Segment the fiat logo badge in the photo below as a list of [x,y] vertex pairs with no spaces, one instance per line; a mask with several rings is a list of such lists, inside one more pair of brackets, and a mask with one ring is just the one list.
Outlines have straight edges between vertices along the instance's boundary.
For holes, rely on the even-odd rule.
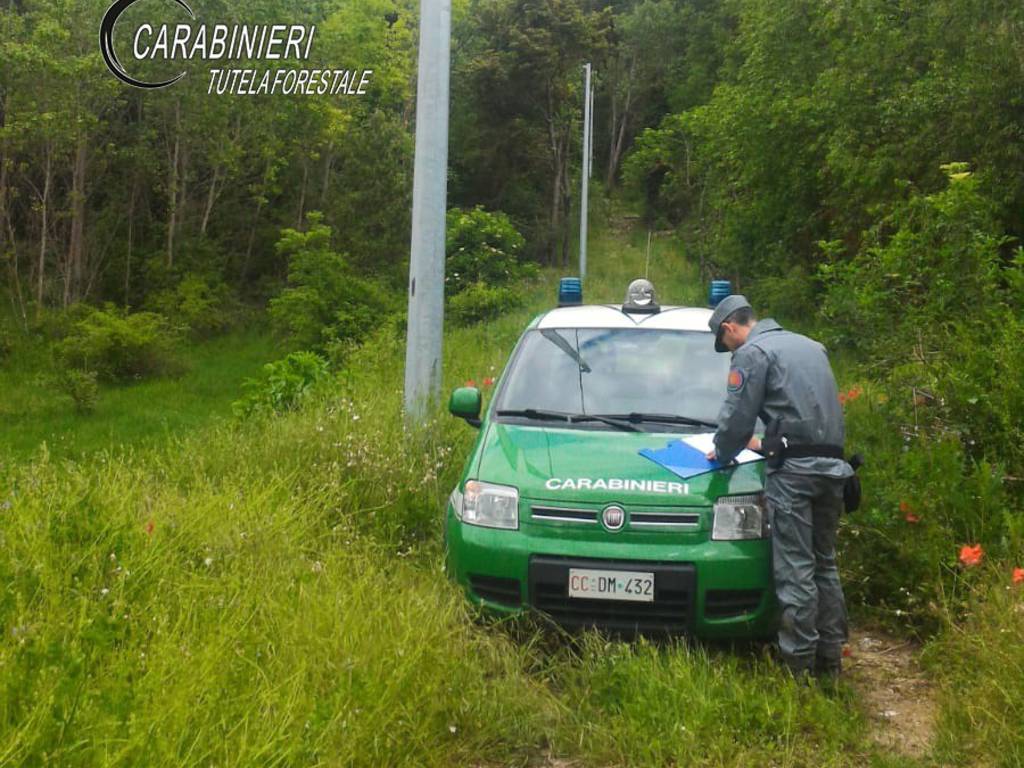
[[625,511],[620,506],[609,506],[604,509],[602,515],[602,521],[605,527],[610,531],[616,531],[621,530],[625,522]]

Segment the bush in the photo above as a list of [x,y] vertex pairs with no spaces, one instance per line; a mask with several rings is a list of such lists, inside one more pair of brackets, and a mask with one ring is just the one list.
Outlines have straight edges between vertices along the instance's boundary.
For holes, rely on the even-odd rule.
[[98,400],[97,372],[93,371],[84,371],[72,368],[64,370],[60,375],[59,380],[60,388],[72,399],[76,412],[82,414],[94,411]]
[[57,357],[69,368],[96,371],[100,380],[118,381],[176,372],[181,368],[173,353],[177,334],[163,315],[150,312],[129,313],[108,303],[103,309],[88,308],[82,318],[73,324],[66,338],[57,345]]
[[847,345],[869,354],[875,369],[881,368],[894,403],[909,403],[912,398],[926,398],[925,408],[902,414],[902,419],[926,420],[929,428],[958,436],[971,457],[999,456],[1014,475],[1024,468],[1024,433],[1019,416],[1024,406],[1024,382],[1019,375],[1024,359],[1020,338],[1024,330],[1024,256],[1019,249],[1011,260],[1004,256],[1007,240],[995,222],[992,202],[980,193],[976,180],[959,163],[946,166],[949,188],[932,195],[913,194],[874,229],[858,256],[847,263],[824,264],[820,272],[827,285],[823,311],[832,324],[832,343]]
[[288,258],[288,286],[275,298],[270,301],[270,316],[274,329],[296,346],[322,351],[342,340],[361,341],[373,326],[393,310],[393,297],[376,283],[356,276],[348,266],[344,256],[330,249],[331,227],[321,224],[321,215],[315,212],[308,215],[310,225],[307,233],[285,228],[276,246],[278,253]]
[[219,279],[210,279],[196,273],[189,273],[174,288],[158,292],[150,303],[154,310],[189,328],[193,336],[204,338],[225,331],[232,325],[239,309],[238,303],[229,286]]
[[930,345],[942,341],[954,318],[974,318],[982,320],[1008,313],[994,308],[1012,297],[1006,292],[1007,276],[1003,271],[1001,249],[1007,242],[996,221],[994,204],[980,193],[977,180],[959,164],[944,166],[949,176],[948,188],[931,196],[914,193],[893,208],[866,237],[864,245],[851,261],[835,263],[835,244],[825,244],[834,261],[820,266],[820,275],[827,288],[823,310],[834,329],[834,340],[871,353],[885,355],[919,340],[919,333],[927,331]]
[[524,238],[515,228],[506,214],[499,212],[488,212],[479,206],[471,210],[451,209],[447,215],[446,238],[446,263],[445,294],[450,297],[482,282],[489,286],[498,286],[520,281],[535,276],[538,272],[536,265],[519,262],[519,254],[524,244]]
[[277,413],[294,409],[319,385],[329,378],[327,360],[312,352],[302,351],[293,353],[280,360],[266,364],[263,368],[265,375],[262,380],[246,379],[243,385],[245,396],[231,404],[235,414],[244,418],[260,413]]
[[517,290],[507,287],[492,287],[482,282],[477,282],[449,299],[447,309],[448,316],[452,323],[463,326],[486,320],[497,318],[507,311],[521,305],[524,300],[523,295]]

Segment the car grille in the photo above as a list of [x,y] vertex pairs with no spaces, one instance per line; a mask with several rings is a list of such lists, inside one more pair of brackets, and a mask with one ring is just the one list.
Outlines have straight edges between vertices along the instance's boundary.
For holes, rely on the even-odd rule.
[[[696,574],[693,564],[572,558],[541,556],[532,556],[529,568],[529,601],[533,607],[549,615],[558,623],[567,627],[593,626],[625,633],[685,632],[689,629],[695,592]],[[655,595],[652,603],[572,598],[568,597],[568,572],[570,568],[583,568],[653,572],[655,576]]]
[[693,513],[661,513],[635,512],[630,515],[630,527],[698,528],[700,520],[699,514]]
[[593,510],[587,510],[553,507],[531,506],[531,518],[537,520],[566,522],[597,523],[597,512]]
[[732,617],[754,612],[760,606],[764,590],[708,590],[705,595],[704,615],[708,618],[719,618]]
[[[698,529],[700,525],[700,514],[696,512],[688,512],[636,511],[631,508],[629,512],[628,527],[635,530],[652,529],[671,530]],[[536,505],[531,505],[530,516],[533,521],[542,522],[594,524],[599,522],[600,510]]]
[[512,606],[517,606],[521,604],[521,593],[520,582],[516,579],[474,574],[469,574],[469,580],[471,588],[478,597],[490,601]]

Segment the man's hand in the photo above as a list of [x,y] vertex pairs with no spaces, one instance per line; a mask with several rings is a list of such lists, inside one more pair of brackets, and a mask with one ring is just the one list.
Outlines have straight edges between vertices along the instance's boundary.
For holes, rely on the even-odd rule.
[[[760,452],[761,447],[761,439],[756,436],[752,436],[748,442],[746,447],[751,450]],[[706,459],[710,461],[716,461],[717,458],[715,449],[713,449],[706,453]]]

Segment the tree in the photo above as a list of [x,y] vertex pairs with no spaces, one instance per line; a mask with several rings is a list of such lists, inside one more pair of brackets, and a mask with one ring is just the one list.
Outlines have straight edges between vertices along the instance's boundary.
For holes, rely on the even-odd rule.
[[[608,44],[611,10],[591,11],[571,0],[481,0],[470,9],[478,30],[472,53],[458,63],[469,85],[458,97],[472,97],[472,120],[457,122],[460,151],[454,162],[464,168],[468,156],[476,166],[463,194],[473,194],[487,206],[511,211],[517,218],[542,222],[530,228],[539,241],[534,249],[550,263],[567,263],[570,235],[571,179],[582,103],[581,68],[584,62],[599,59]],[[460,147],[463,139],[472,147],[468,152]],[[548,202],[544,213],[544,196]]]

